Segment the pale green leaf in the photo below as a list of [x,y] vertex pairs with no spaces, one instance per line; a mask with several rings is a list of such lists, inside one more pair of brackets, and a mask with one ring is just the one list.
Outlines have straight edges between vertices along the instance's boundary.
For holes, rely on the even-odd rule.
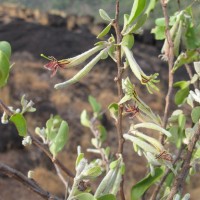
[[66,143],[68,139],[69,128],[67,122],[63,120],[64,121],[62,121],[57,134],[53,140],[50,142],[52,142],[49,149],[51,150],[49,151],[53,154],[54,158],[55,158],[59,151],[60,152],[62,150]]
[[81,124],[86,127],[90,127],[90,121],[86,110],[83,110],[80,117]]
[[0,41],[0,49],[6,56],[9,61],[11,54],[11,48],[10,44],[6,41]]
[[27,124],[25,119],[21,113],[17,113],[15,114],[10,117],[10,121],[14,123],[20,136],[24,137],[25,135],[26,137],[27,131]]
[[112,20],[109,16],[105,10],[101,9],[99,9],[99,13],[102,19],[105,19],[103,20],[111,22]]
[[200,117],[200,106],[196,106],[198,107],[193,108],[191,114],[191,116],[193,123],[197,123],[199,121]]

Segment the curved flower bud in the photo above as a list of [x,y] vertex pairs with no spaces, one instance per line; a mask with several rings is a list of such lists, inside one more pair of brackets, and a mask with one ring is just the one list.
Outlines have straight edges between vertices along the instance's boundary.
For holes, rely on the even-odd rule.
[[146,85],[149,92],[150,93],[152,93],[151,88],[155,90],[159,90],[158,89],[155,85],[155,83],[157,83],[160,81],[155,79],[158,77],[158,73],[152,74],[154,75],[147,76],[140,67],[136,61],[130,49],[126,46],[122,45],[122,48],[125,54],[129,64],[132,71],[139,80],[140,80],[141,84]]
[[104,55],[106,53],[107,55],[107,49],[102,50],[98,55],[97,55],[82,69],[72,78],[71,79],[66,81],[62,83],[56,84],[53,88],[60,89],[75,83],[77,82],[89,73],[89,72]]
[[58,60],[52,56],[47,57],[42,54],[40,55],[43,57],[51,61],[45,65],[43,66],[47,69],[51,71],[52,71],[51,77],[53,77],[56,73],[59,67],[60,68],[70,68],[78,65],[82,63],[94,54],[96,53],[105,47],[105,45],[101,45],[103,44],[96,46],[89,50],[77,56],[70,58],[66,59]]

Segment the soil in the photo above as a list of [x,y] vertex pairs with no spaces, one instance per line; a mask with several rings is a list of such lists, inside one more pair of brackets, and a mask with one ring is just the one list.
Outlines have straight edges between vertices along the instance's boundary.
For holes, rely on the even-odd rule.
[[[1,90],[1,98],[3,102],[16,108],[20,106],[20,98],[24,93],[28,99],[35,101],[36,112],[26,115],[30,131],[34,133],[35,126],[42,127],[51,114],[58,114],[68,122],[70,126],[70,141],[59,157],[68,168],[73,169],[76,157],[76,149],[77,145],[81,145],[82,151],[86,153],[86,157],[91,158],[95,156],[86,152],[87,147],[91,147],[90,139],[92,135],[89,130],[80,125],[80,114],[83,109],[91,111],[90,105],[88,103],[88,95],[92,95],[102,104],[102,108],[106,109],[111,102],[117,102],[117,91],[114,79],[116,75],[116,66],[111,60],[99,62],[89,75],[78,83],[62,90],[53,90],[54,84],[61,82],[73,76],[83,65],[77,68],[66,70],[60,70],[55,77],[50,78],[50,73],[42,67],[46,61],[40,57],[40,54],[51,55],[58,59],[71,57],[91,48],[96,41],[95,37],[84,29],[81,29],[71,32],[61,27],[51,27],[30,23],[15,19],[7,23],[0,22],[0,40],[6,40],[10,42],[13,48],[12,63],[14,63],[9,80],[8,85]],[[21,144],[21,138],[18,137],[15,128],[11,125],[0,125],[0,161],[5,163],[17,169],[25,174],[30,170],[35,170],[34,178],[45,189],[62,197],[64,196],[64,188],[62,184],[55,174],[55,170],[51,162],[40,150],[33,146],[24,149]],[[144,86],[140,86],[134,81],[137,86],[138,94],[145,99],[153,110],[162,115],[163,106],[166,89],[166,64],[162,62],[158,59],[159,49],[152,45],[141,43],[136,41],[134,52],[136,58],[147,74],[154,72],[160,73],[161,78],[160,91],[153,95],[148,94]],[[127,162],[127,169],[125,187],[126,195],[129,200],[130,197],[130,188],[147,173],[146,168],[146,162],[144,158],[140,157],[134,153],[131,143],[127,142],[125,148],[125,162]],[[28,199],[31,200],[40,200],[42,198],[29,190],[21,184],[10,178],[0,175],[0,200],[13,200],[17,199],[24,200]],[[117,147],[117,141],[116,130],[113,122],[108,113],[106,113],[104,123],[108,131],[108,139],[105,145],[111,145],[113,154]],[[187,187],[191,192],[193,200],[198,200],[199,185],[200,179],[195,179],[190,186]],[[128,117],[123,127],[125,128],[129,125],[130,121]],[[126,74],[132,74],[128,70]]]

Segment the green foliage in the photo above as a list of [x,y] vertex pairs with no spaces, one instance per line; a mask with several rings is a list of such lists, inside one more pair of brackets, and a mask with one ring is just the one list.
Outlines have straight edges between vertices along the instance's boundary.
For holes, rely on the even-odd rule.
[[132,187],[131,192],[131,200],[137,200],[145,193],[148,188],[160,179],[164,172],[164,170],[160,168],[156,168],[155,171],[155,175],[153,176],[150,175],[152,174],[148,174],[145,178],[140,181],[135,185]]
[[20,136],[24,137],[25,135],[26,137],[27,131],[27,126],[26,121],[22,114],[20,113],[15,113],[17,114],[13,114],[10,118],[10,121],[14,123]]
[[9,60],[11,55],[11,47],[9,43],[5,41],[0,41],[0,88],[4,86],[5,84],[6,86],[7,81],[9,76],[10,66]]
[[60,152],[63,148],[67,142],[68,138],[68,134],[69,130],[68,125],[66,121],[61,121],[61,122],[60,126],[56,135],[51,139],[50,148],[49,148],[55,159],[56,155],[57,157],[58,152]]

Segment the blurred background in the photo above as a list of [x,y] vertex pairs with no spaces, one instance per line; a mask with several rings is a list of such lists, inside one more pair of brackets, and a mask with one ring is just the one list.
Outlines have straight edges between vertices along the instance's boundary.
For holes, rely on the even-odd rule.
[[[59,59],[68,58],[77,55],[93,47],[94,43],[98,41],[96,37],[106,25],[99,17],[98,8],[103,8],[108,12],[110,16],[114,16],[115,5],[115,0],[11,0],[0,0],[0,40],[5,40],[11,43],[12,49],[12,58],[11,63],[14,63],[7,86],[0,91],[0,98],[7,105],[19,109],[21,96],[25,93],[28,100],[33,100],[37,110],[35,113],[27,114],[26,117],[30,131],[34,134],[35,126],[43,127],[51,114],[58,114],[64,119],[68,121],[70,128],[70,140],[65,149],[59,158],[68,168],[73,169],[76,157],[76,146],[80,144],[88,159],[93,159],[94,155],[87,153],[87,148],[92,146],[90,140],[92,136],[89,130],[80,125],[80,114],[84,108],[90,112],[91,108],[88,102],[88,95],[93,95],[102,106],[104,111],[111,102],[118,102],[117,91],[114,80],[116,73],[116,66],[111,59],[99,62],[93,70],[82,81],[63,90],[53,90],[54,84],[64,81],[72,76],[85,65],[67,70],[60,70],[55,77],[51,78],[49,72],[42,67],[47,61],[39,56],[42,53]],[[9,165],[26,174],[30,169],[35,171],[34,179],[45,189],[61,197],[64,197],[64,187],[56,175],[54,167],[49,159],[35,146],[24,148],[21,143],[21,139],[18,135],[15,128],[12,124],[4,125],[0,124],[0,161]],[[163,108],[166,91],[167,75],[167,64],[158,58],[162,45],[162,41],[156,41],[150,32],[156,17],[163,17],[159,3],[144,28],[143,35],[136,35],[133,51],[135,58],[147,74],[158,72],[162,81],[159,83],[160,91],[151,96],[147,91],[145,87],[141,86],[132,75],[132,80],[136,85],[139,96],[144,99],[157,114],[163,115]],[[136,155],[133,151],[132,144],[127,142],[125,150],[125,160],[127,163],[127,169],[125,186],[127,200],[130,199],[130,188],[148,173],[145,159]],[[0,174],[0,200],[9,200],[20,199],[38,200],[42,199],[14,180]],[[104,146],[108,145],[112,146],[112,153],[116,152],[117,140],[115,125],[107,112],[106,112],[104,121],[107,132],[107,141]],[[186,190],[191,192],[193,200],[199,200],[200,178],[195,177],[195,179],[190,185],[186,185]],[[121,21],[123,18],[123,13],[129,13],[132,5],[132,0],[121,0]],[[169,8],[171,13],[178,8],[177,1],[172,1]],[[199,7],[199,3],[194,9],[196,19],[200,18]],[[180,0],[181,8],[192,2],[188,0]],[[131,122],[127,117],[124,124],[124,128],[128,127]],[[179,72],[180,77],[188,79],[188,76],[180,70]],[[132,74],[127,69],[127,74]],[[145,197],[148,199],[148,192]]]

